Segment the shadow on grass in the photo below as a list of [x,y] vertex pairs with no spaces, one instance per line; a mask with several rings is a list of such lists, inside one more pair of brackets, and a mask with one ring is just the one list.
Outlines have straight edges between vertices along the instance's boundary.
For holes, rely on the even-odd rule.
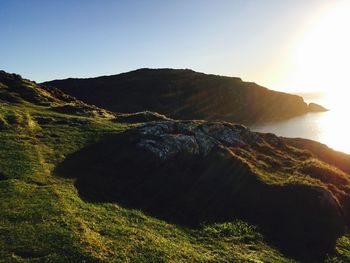
[[4,174],[0,172],[0,181],[4,180],[8,179],[7,178]]
[[194,228],[203,223],[225,222],[240,219],[259,226],[268,241],[287,255],[297,259],[304,260],[316,259],[321,260],[328,254],[333,252],[336,240],[343,232],[345,225],[342,214],[338,206],[327,191],[319,187],[303,185],[289,185],[281,186],[265,184],[252,171],[249,165],[233,155],[226,148],[218,148],[205,158],[201,158],[184,154],[167,161],[161,161],[148,152],[136,147],[138,139],[134,133],[124,133],[111,136],[102,141],[87,147],[67,157],[55,170],[57,175],[68,178],[76,178],[76,188],[83,199],[90,202],[116,202],[124,207],[140,209],[150,215],[172,223]]

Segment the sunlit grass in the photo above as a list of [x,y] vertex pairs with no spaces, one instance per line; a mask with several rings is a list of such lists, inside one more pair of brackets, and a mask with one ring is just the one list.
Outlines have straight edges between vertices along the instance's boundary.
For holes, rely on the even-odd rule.
[[[141,211],[123,208],[117,203],[89,203],[81,199],[74,184],[74,180],[55,176],[54,171],[55,167],[70,155],[110,134],[117,133],[137,124],[121,123],[109,118],[92,117],[73,115],[62,112],[53,111],[51,105],[38,105],[19,99],[20,103],[0,105],[0,260],[7,262],[293,262],[269,244],[258,227],[240,220],[203,225],[197,228],[189,228],[169,223],[152,217]],[[276,145],[262,144],[258,146],[261,154],[242,149],[232,153],[235,158],[240,158],[248,167],[252,162],[256,173],[264,182],[278,185],[289,184],[322,184],[311,176],[313,171],[319,167],[337,176],[338,170],[324,169],[325,164],[320,162],[309,162],[310,154],[295,147],[289,147],[289,156],[285,158]],[[348,247],[349,238],[345,236],[338,240],[335,255],[328,260],[348,259],[350,254]],[[294,171],[310,172],[310,176],[292,176]],[[265,172],[273,167],[281,167],[280,171]]]
[[85,118],[51,112],[48,108],[29,105],[25,106],[11,106],[1,107],[0,116],[6,120],[10,119],[11,125],[6,121],[0,132],[0,171],[6,179],[0,181],[0,234],[0,258],[6,262],[240,262],[257,262],[268,258],[272,262],[289,261],[263,241],[257,229],[239,221],[220,225],[207,226],[198,230],[187,229],[152,218],[140,211],[126,209],[114,204],[94,204],[85,202],[78,196],[73,180],[56,177],[52,174],[54,167],[68,155],[108,134],[123,131],[129,125],[96,118],[86,118],[89,122],[85,125],[37,125],[36,117],[65,118]]

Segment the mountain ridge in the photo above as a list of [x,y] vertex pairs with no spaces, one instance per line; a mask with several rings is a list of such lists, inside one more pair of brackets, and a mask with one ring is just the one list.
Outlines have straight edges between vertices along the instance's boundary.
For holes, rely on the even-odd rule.
[[55,87],[88,103],[116,112],[131,113],[146,110],[157,112],[175,119],[195,119],[220,120],[248,124],[289,118],[314,111],[325,111],[324,107],[310,107],[300,96],[277,91],[272,91],[253,82],[244,81],[240,78],[201,73],[188,69],[155,69],[144,68],[120,74],[90,78],[72,78],[50,81],[41,84],[47,88]]

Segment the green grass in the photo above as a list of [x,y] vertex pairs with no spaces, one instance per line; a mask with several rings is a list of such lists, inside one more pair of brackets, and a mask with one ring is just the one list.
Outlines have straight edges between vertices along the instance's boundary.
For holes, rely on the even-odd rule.
[[[64,160],[66,156],[111,133],[121,132],[129,125],[112,122],[107,119],[81,117],[52,112],[46,107],[25,103],[19,105],[1,105],[0,114],[6,125],[0,130],[0,172],[4,178],[0,183],[0,261],[5,262],[260,262],[264,261],[277,262],[290,262],[275,249],[266,244],[262,236],[256,228],[240,221],[233,222],[222,225],[204,226],[199,229],[190,229],[170,224],[146,215],[140,211],[122,208],[117,204],[94,204],[83,201],[77,193],[73,180],[56,177],[52,173],[56,165]],[[55,119],[86,119],[89,123],[74,126],[67,124],[54,124],[38,125],[35,120],[39,117],[45,117]]]
[[[54,111],[50,100],[59,105],[63,104],[46,91],[39,88],[33,83],[19,79],[23,85],[19,88],[25,96],[18,96],[19,92],[0,83],[0,98],[18,103],[0,103],[0,262],[293,262],[268,243],[258,228],[243,221],[237,221],[213,224],[205,224],[197,228],[188,228],[168,223],[152,217],[141,211],[123,208],[117,203],[89,203],[80,198],[74,185],[74,180],[55,176],[53,171],[67,156],[112,133],[117,133],[129,128],[131,124],[115,122],[107,118],[77,116]],[[235,153],[240,158],[254,162],[262,179],[274,183],[290,183],[296,178],[285,178],[283,171],[279,173],[262,173],[278,160],[294,162],[296,171],[307,171],[311,174],[321,163],[304,163],[302,155],[306,153],[294,148],[295,158],[291,160],[262,156],[254,156],[244,151]],[[328,257],[326,262],[350,262],[350,238],[344,235],[337,240],[335,254]],[[321,183],[312,177],[297,178],[298,183]],[[34,104],[30,102],[33,98],[40,100],[40,96],[45,99],[42,103]],[[45,124],[37,123],[40,118],[50,120]],[[336,174],[340,171],[328,170],[328,174]],[[284,167],[288,167],[287,163],[278,163]],[[279,154],[277,147],[275,153]]]

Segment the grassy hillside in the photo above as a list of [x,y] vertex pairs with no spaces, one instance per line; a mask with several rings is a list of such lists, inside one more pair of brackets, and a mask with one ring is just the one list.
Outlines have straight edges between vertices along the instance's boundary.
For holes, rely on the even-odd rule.
[[[121,205],[118,201],[91,202],[82,199],[76,187],[76,179],[56,176],[54,171],[71,156],[102,140],[106,140],[135,125],[127,122],[129,115],[122,122],[118,122],[118,117],[111,113],[85,104],[57,91],[49,93],[32,82],[22,79],[17,75],[11,75],[1,72],[0,77],[0,229],[0,262],[294,262],[274,247],[264,235],[263,230],[252,224],[237,219],[219,223],[210,222],[193,227],[172,223],[150,216],[146,210],[131,209]],[[345,262],[350,260],[350,240],[345,233],[336,240],[334,254],[325,258],[331,262]],[[88,163],[83,161],[81,168]]]
[[83,198],[92,202],[117,202],[127,207],[138,208],[156,217],[185,226],[197,227],[204,223],[229,222],[236,219],[246,220],[259,226],[269,241],[290,256],[301,259],[320,259],[333,252],[336,240],[342,236],[350,221],[349,210],[350,206],[350,175],[346,172],[350,167],[350,156],[334,152],[326,147],[318,144],[318,148],[334,154],[336,161],[322,158],[319,149],[299,146],[274,135],[253,133],[241,125],[232,125],[228,123],[196,121],[162,121],[141,126],[106,138],[69,156],[56,170],[60,176],[77,178],[76,187]]
[[176,119],[192,119],[223,120],[247,124],[270,120],[290,118],[311,111],[321,111],[325,109],[316,105],[310,107],[298,96],[269,90],[254,83],[245,82],[238,78],[211,75],[195,72],[191,70],[157,69],[142,69],[118,75],[86,79],[73,79],[59,80],[43,83],[49,87],[55,87],[88,103],[117,112],[124,112],[131,113],[146,110],[155,111]]
[[[1,99],[0,115],[1,119],[0,142],[0,257],[0,262],[222,262],[243,261],[259,262],[266,259],[277,262],[290,262],[281,253],[267,244],[256,227],[241,221],[234,221],[223,224],[204,225],[197,229],[186,228],[153,218],[138,210],[122,208],[118,203],[88,203],[80,198],[74,185],[74,180],[54,176],[53,171],[67,156],[108,135],[118,133],[128,128],[128,124],[115,122],[114,119],[102,116],[85,116],[61,113],[53,110],[52,102],[44,103],[50,96],[33,83],[21,79],[17,76],[5,75],[10,78],[17,77],[16,82],[40,98],[34,104],[30,96],[24,99],[21,93],[4,83],[4,75],[1,79],[1,92],[4,98],[8,93],[15,102]],[[67,102],[58,99],[53,102],[62,104]]]

